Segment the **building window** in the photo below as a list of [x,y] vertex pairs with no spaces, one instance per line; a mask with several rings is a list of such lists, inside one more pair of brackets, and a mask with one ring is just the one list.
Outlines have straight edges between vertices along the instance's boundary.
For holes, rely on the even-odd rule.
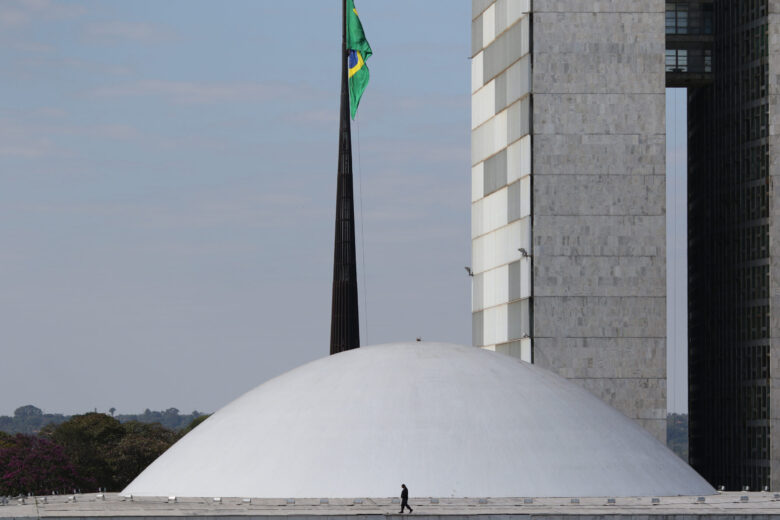
[[691,35],[709,35],[713,34],[713,7],[710,2],[702,1],[667,1],[665,18],[666,28],[666,34]]
[[689,8],[688,2],[666,2],[666,34],[688,34]]
[[688,72],[688,49],[666,49],[666,72]]

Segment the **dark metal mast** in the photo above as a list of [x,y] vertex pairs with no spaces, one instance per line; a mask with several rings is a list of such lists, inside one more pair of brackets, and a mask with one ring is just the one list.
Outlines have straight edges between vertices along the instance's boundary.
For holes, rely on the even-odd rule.
[[332,301],[331,332],[330,354],[360,347],[359,330],[359,319],[356,262],[351,140],[349,87],[348,82],[348,51],[346,47],[346,0],[343,0],[342,35],[342,76],[341,95],[336,217],[335,222],[334,267]]

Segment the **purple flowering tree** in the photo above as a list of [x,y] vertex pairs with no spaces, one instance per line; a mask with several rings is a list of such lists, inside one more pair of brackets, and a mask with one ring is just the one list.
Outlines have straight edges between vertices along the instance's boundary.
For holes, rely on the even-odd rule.
[[76,488],[93,488],[96,484],[90,479],[79,476],[74,466],[69,460],[61,446],[45,438],[30,435],[18,434],[9,440],[0,445],[0,495],[14,495],[32,493],[37,495],[50,494],[54,491],[68,492]]

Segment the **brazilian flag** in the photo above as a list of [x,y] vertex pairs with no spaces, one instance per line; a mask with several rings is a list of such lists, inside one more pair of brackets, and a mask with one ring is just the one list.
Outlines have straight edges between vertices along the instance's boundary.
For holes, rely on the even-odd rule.
[[354,4],[354,0],[347,0],[346,25],[346,32],[347,36],[346,47],[348,53],[348,72],[351,116],[354,120],[361,97],[369,81],[369,71],[366,62],[372,54],[372,50],[366,38]]

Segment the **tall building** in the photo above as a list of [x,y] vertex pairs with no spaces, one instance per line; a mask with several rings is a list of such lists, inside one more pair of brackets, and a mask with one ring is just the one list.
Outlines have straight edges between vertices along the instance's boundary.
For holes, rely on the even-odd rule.
[[780,189],[780,0],[473,0],[472,45],[472,139],[473,325],[475,345],[516,355],[573,379],[663,438],[665,410],[665,155],[664,86],[688,88],[688,280],[690,461],[712,484],[734,489],[780,488],[780,399],[770,399],[780,388]]
[[637,421],[665,442],[666,398],[665,101],[665,1],[654,0],[472,0],[472,200],[473,344],[515,355],[572,379]]
[[[689,232],[689,396],[691,465],[713,484],[737,490],[746,485],[754,489],[780,489],[780,399],[770,400],[773,393],[780,391],[780,231],[779,143],[780,2],[765,0],[738,1],[712,0],[705,2],[668,2],[683,24],[675,23],[670,13],[667,28],[670,40],[693,39],[701,32],[706,81],[678,85],[688,87],[689,142],[688,196]],[[685,56],[680,70],[697,65]],[[668,58],[684,50],[668,50]]]

